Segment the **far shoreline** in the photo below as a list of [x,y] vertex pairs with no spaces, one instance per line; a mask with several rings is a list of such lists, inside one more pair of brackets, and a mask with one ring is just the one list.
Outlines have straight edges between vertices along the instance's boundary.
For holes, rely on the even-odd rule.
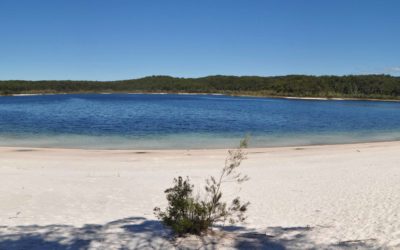
[[305,97],[297,96],[286,96],[264,95],[238,94],[222,93],[191,92],[98,92],[76,92],[67,93],[61,92],[63,93],[25,93],[5,95],[0,94],[0,97],[13,97],[36,96],[61,95],[113,95],[111,94],[119,95],[117,94],[125,95],[123,94],[130,95],[186,95],[205,95],[216,96],[239,97],[266,98],[277,99],[299,100],[322,101],[363,101],[386,102],[400,102],[400,99],[388,99],[366,98],[358,98],[336,97],[323,97],[303,96]]

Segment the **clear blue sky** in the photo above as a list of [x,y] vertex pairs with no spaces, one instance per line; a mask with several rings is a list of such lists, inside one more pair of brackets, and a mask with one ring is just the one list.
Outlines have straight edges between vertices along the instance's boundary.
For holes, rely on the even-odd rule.
[[167,75],[187,77],[196,77],[216,74],[239,75],[259,75],[263,76],[293,74],[362,74],[375,73],[400,74],[400,0],[296,0],[291,1],[245,0],[38,0],[0,0],[0,79],[69,79],[110,80],[135,78],[150,75]]

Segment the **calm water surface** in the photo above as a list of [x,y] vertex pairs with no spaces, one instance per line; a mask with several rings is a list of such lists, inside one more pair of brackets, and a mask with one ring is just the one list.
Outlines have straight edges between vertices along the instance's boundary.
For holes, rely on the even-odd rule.
[[0,97],[0,146],[68,147],[73,148],[130,148],[134,149],[177,148],[222,148],[235,146],[241,138],[247,134],[251,136],[250,147],[322,144],[390,140],[400,140],[400,102],[298,100],[204,95],[178,95],[118,94],[106,95],[92,94],[90,95],[51,95]]

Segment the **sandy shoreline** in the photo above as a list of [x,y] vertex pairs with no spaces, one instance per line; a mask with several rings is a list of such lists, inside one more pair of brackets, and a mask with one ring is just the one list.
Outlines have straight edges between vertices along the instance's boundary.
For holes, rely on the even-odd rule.
[[109,92],[93,93],[90,92],[86,93],[42,93],[26,94],[22,94],[0,95],[1,96],[16,96],[14,97],[23,96],[30,96],[53,95],[57,95],[80,94],[100,94],[104,95],[115,94],[127,94],[131,95],[138,94],[164,95],[170,94],[183,95],[202,95],[225,96],[245,97],[266,98],[282,99],[299,100],[309,100],[330,101],[328,100],[335,101],[369,101],[396,102],[400,102],[400,100],[396,99],[386,99],[364,98],[330,97],[310,97],[288,96],[263,96],[240,94],[236,94],[212,93],[202,93],[180,92],[173,93],[169,92],[153,92],[155,93],[149,92],[122,92],[124,93],[116,92]]
[[[354,247],[367,248],[384,247],[393,248],[400,247],[400,142],[380,142],[355,144],[248,149],[248,158],[243,164],[243,171],[252,179],[239,189],[227,185],[225,195],[232,197],[238,193],[251,202],[247,223],[243,225],[245,230],[259,233],[258,243],[281,245],[288,248],[310,247],[314,246],[339,248]],[[171,185],[172,178],[179,175],[188,176],[198,185],[209,175],[217,173],[224,163],[227,149],[197,150],[91,150],[72,149],[8,148],[2,147],[0,151],[0,234],[0,249],[3,241],[26,234],[27,228],[40,237],[47,230],[54,231],[53,225],[63,226],[64,233],[72,237],[74,230],[85,230],[88,224],[97,225],[102,230],[113,230],[114,242],[126,247],[137,239],[122,240],[128,222],[135,225],[132,218],[141,218],[138,223],[154,221],[153,207],[166,205],[163,190]],[[133,233],[147,236],[150,232],[142,229]],[[91,241],[90,247],[95,247],[100,242]],[[111,245],[102,245],[112,249]]]

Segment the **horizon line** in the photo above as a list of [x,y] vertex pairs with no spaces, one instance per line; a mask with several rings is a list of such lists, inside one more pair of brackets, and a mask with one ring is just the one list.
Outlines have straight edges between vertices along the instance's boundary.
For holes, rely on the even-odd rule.
[[72,81],[95,82],[118,82],[123,81],[138,80],[147,78],[158,77],[165,77],[181,79],[199,79],[211,77],[234,77],[238,78],[243,77],[255,77],[264,78],[287,77],[293,76],[314,77],[339,77],[362,76],[384,76],[388,77],[399,78],[400,76],[384,73],[368,73],[366,74],[323,74],[319,75],[309,74],[296,74],[274,75],[231,75],[217,74],[201,76],[193,77],[178,76],[168,75],[149,75],[133,78],[122,79],[112,80],[99,80],[77,79],[40,79],[36,80],[18,79],[0,79],[0,82],[9,81],[27,81],[31,82],[48,81]]

